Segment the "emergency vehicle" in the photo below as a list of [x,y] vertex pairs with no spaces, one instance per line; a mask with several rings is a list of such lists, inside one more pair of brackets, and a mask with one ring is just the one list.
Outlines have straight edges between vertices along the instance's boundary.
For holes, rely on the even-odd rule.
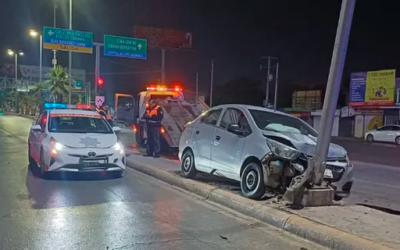
[[136,141],[139,145],[143,145],[147,142],[146,123],[143,117],[150,100],[157,99],[164,112],[164,117],[162,121],[162,126],[160,130],[162,140],[161,142],[164,149],[166,145],[170,149],[179,149],[179,141],[186,124],[196,118],[202,113],[208,109],[208,107],[206,103],[200,99],[191,101],[193,102],[185,100],[182,87],[176,86],[170,87],[157,85],[147,86],[146,91],[143,91],[138,94],[136,98],[130,95],[124,94],[115,94],[115,116],[114,118],[115,124],[123,124],[126,126],[132,126],[136,137]]
[[116,134],[122,130],[118,127],[111,127],[107,121],[90,106],[78,105],[70,106],[60,103],[45,103],[46,109],[32,125],[29,135],[28,142],[28,148],[29,164],[38,166],[42,176],[51,171],[78,172],[86,172],[107,171],[122,176],[126,166],[126,155],[122,144]]

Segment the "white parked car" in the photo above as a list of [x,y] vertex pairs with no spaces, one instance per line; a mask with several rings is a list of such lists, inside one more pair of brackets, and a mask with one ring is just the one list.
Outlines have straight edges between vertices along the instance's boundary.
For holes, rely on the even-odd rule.
[[373,141],[382,142],[390,142],[395,143],[400,146],[400,125],[386,125],[377,129],[369,131],[365,133],[365,139],[369,142],[375,142]]
[[112,172],[121,177],[126,167],[126,158],[123,146],[118,140],[117,134],[121,129],[117,127],[111,127],[107,121],[95,111],[91,111],[67,109],[54,109],[44,111],[37,120],[32,125],[28,141],[28,147],[29,163],[37,165],[40,169],[40,172],[43,176],[46,172],[53,171],[80,172],[103,171]]
[[[307,160],[314,155],[317,136],[317,131],[300,119],[284,113],[265,108],[253,106],[232,104],[213,107],[193,121],[187,124],[180,140],[179,151],[179,157],[181,161],[181,170],[184,177],[193,178],[198,171],[225,177],[240,182],[242,193],[247,197],[256,199],[260,198],[265,194],[266,188],[280,189],[288,187],[292,177],[301,174],[307,166]],[[353,166],[347,155],[347,151],[341,146],[331,143],[329,150],[325,177],[331,184],[335,190],[335,199],[339,200],[349,196],[353,182]]]

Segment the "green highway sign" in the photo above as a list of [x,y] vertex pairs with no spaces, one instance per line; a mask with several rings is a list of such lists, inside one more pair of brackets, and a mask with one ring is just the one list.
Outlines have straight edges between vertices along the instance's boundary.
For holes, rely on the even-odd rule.
[[81,53],[93,53],[93,33],[89,32],[73,30],[56,28],[50,27],[43,27],[43,47],[44,49],[65,51],[69,51]]
[[147,59],[147,40],[127,37],[114,36],[110,35],[104,35],[104,55],[109,56],[123,57],[137,59]]

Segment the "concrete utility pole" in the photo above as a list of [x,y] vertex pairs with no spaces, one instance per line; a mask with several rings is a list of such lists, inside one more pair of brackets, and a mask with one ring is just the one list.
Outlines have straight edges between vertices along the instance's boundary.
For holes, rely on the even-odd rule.
[[198,101],[198,72],[196,72],[196,80],[195,84],[196,84],[195,89],[196,93],[195,91],[195,102],[197,107]]
[[[346,56],[347,48],[356,0],[343,0],[340,14],[336,36],[328,80],[325,97],[321,119],[320,129],[316,146],[315,156],[308,161],[308,168],[302,175],[295,179],[295,183],[286,190],[285,199],[296,204],[300,203],[307,206],[330,205],[334,196],[334,192],[331,188],[324,185],[323,180],[326,167],[326,161],[330,143],[333,124],[342,75]],[[320,188],[308,190],[307,200],[303,200],[304,184],[310,182],[317,186],[320,186]]]
[[[278,61],[277,60],[279,59],[274,57],[268,56],[265,57],[261,57],[261,61],[263,59],[267,59],[267,67],[265,67],[261,62],[260,65],[260,70],[263,71],[261,70],[267,69],[266,89],[265,103],[265,107],[268,107],[269,99],[269,85],[271,78],[271,70],[273,69],[272,60]],[[265,78],[263,76],[263,82]]]
[[210,91],[210,107],[212,107],[213,96],[213,92],[214,76],[214,60],[212,60],[211,63],[211,76]]
[[269,91],[270,75],[270,70],[271,62],[271,58],[272,57],[268,56],[268,62],[267,71],[267,75],[266,92],[266,99],[265,97],[266,103],[266,107],[268,107],[269,101]]
[[278,91],[278,79],[279,67],[279,63],[277,63],[276,66],[275,81],[275,86],[274,101],[274,111],[278,110],[277,109],[277,105]]

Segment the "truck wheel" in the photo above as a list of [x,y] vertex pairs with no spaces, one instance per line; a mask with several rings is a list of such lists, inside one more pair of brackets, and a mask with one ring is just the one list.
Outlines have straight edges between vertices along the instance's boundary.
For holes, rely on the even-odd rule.
[[138,124],[137,129],[135,134],[135,138],[138,145],[143,146],[144,144],[144,130],[143,126],[139,125]]
[[262,198],[265,193],[265,188],[263,174],[261,166],[258,163],[254,162],[250,162],[245,168],[241,176],[240,187],[241,185],[241,190],[244,196],[251,199],[258,199]]

